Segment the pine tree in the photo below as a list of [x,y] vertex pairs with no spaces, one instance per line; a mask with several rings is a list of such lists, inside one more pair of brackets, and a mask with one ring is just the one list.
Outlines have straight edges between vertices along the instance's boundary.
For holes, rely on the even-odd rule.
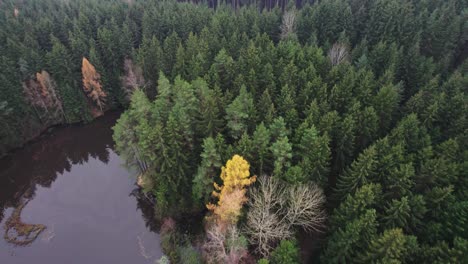
[[272,264],[300,264],[299,249],[296,241],[284,240],[282,240],[278,246],[271,254],[270,260]]
[[372,101],[372,105],[375,110],[380,121],[380,135],[384,134],[389,128],[395,118],[398,106],[400,99],[399,93],[400,87],[392,85],[384,85],[378,92],[374,97]]
[[364,252],[362,252],[358,258],[362,263],[406,263],[418,249],[418,245],[416,237],[412,236],[408,236],[403,233],[401,229],[397,228],[395,229],[391,229],[385,230],[383,234],[371,241],[368,249]]
[[274,169],[273,174],[278,177],[281,177],[285,171],[289,168],[290,164],[290,161],[292,157],[292,145],[290,144],[287,136],[283,136],[279,138],[270,146],[270,148],[274,162]]
[[174,73],[173,69],[176,64],[177,60],[177,50],[179,50],[174,47],[179,47],[181,41],[179,37],[175,31],[173,31],[173,33],[165,39],[163,44],[162,63],[162,69],[165,75],[174,78],[173,73]]
[[410,213],[411,209],[409,205],[408,197],[403,197],[399,200],[393,200],[385,207],[385,211],[382,218],[383,227],[388,229],[392,228],[404,228],[408,226],[408,220],[410,217]]
[[245,132],[244,133],[241,137],[237,142],[235,146],[235,153],[237,153],[249,160],[253,160],[255,155],[253,142],[249,135]]
[[248,128],[252,125],[255,115],[255,108],[253,100],[252,95],[247,91],[245,85],[241,89],[239,94],[236,98],[226,109],[226,113],[227,127],[229,128],[229,132],[232,138],[237,139],[241,137],[244,132],[248,132]]
[[266,168],[265,164],[268,160],[269,156],[269,149],[268,149],[270,142],[270,132],[265,126],[262,122],[257,126],[252,138],[255,157],[258,157],[255,162],[255,168],[259,168],[257,170],[259,175],[264,175],[264,170],[269,171],[270,168]]
[[258,103],[259,116],[259,120],[264,122],[266,125],[270,125],[273,120],[276,116],[276,111],[275,106],[271,98],[270,91],[267,87],[261,96],[260,100]]
[[356,190],[364,185],[373,181],[376,174],[376,150],[373,145],[362,152],[358,157],[342,175],[338,179],[334,195],[338,200],[342,200],[348,194],[353,194]]
[[295,128],[298,124],[298,114],[296,108],[295,110],[296,104],[296,103],[294,99],[296,97],[294,92],[293,92],[292,88],[287,85],[282,87],[281,93],[279,98],[281,98],[281,102],[280,100],[277,105],[278,105],[279,115],[283,116],[285,120],[289,127],[291,127]]
[[290,134],[288,128],[287,130],[286,124],[284,118],[280,116],[280,117],[275,118],[269,128],[273,142],[281,138],[286,137]]
[[222,165],[221,160],[221,156],[216,147],[216,142],[212,137],[204,138],[203,145],[203,151],[200,156],[201,156],[202,160],[197,172],[193,181],[192,192],[193,197],[195,202],[200,202],[200,201],[204,204],[206,204],[213,190],[212,185],[216,176]]
[[79,89],[78,90],[77,80],[73,71],[74,67],[69,53],[65,46],[56,38],[52,38],[52,44],[53,42],[52,50],[46,54],[46,58],[48,71],[55,80],[57,82],[58,92],[62,100],[66,118],[70,122],[75,122],[84,118],[86,119],[86,107],[84,103],[85,101]]
[[[143,38],[142,43],[140,47],[137,51],[136,57],[139,65],[141,66],[143,71],[143,75],[146,80],[149,80],[151,85],[154,86],[156,85],[159,77],[159,72],[162,71],[162,57],[163,55],[161,45],[157,38],[154,35],[151,39],[147,38]],[[153,91],[151,94],[152,95],[156,94]]]
[[357,190],[354,194],[347,194],[345,199],[333,212],[330,218],[330,225],[332,233],[337,229],[356,219],[363,214],[369,209],[373,208],[381,202],[382,189],[380,185],[371,183],[363,186]]
[[233,88],[233,83],[234,77],[236,73],[235,70],[235,66],[233,58],[229,56],[225,49],[221,49],[214,59],[213,63],[210,69],[210,85],[217,85],[224,91],[228,90]]
[[208,136],[213,137],[222,130],[223,124],[224,123],[221,117],[221,110],[219,100],[216,95],[215,91],[208,88],[207,83],[203,80],[198,79],[192,83],[194,90],[198,92],[199,103],[197,111],[197,118],[196,122],[197,128],[197,134],[206,137]]
[[331,234],[328,240],[326,248],[320,258],[328,263],[337,263],[350,262],[357,258],[361,252],[366,249],[367,245],[376,235],[377,230],[376,213],[374,209],[369,209],[359,217],[349,222],[344,226],[339,228]]
[[329,139],[327,135],[319,136],[315,126],[313,126],[303,131],[301,139],[299,145],[298,144],[299,154],[301,160],[299,164],[307,178],[314,182],[319,183],[323,186],[327,186],[330,163],[331,154],[329,146]]

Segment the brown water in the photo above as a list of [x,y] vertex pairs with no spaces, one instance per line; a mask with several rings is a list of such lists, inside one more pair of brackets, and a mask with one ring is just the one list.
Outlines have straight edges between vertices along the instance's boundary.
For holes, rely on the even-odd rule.
[[[159,236],[154,230],[151,207],[144,199],[138,197],[135,184],[135,174],[122,166],[122,159],[113,151],[112,128],[120,113],[109,113],[87,125],[57,128],[37,141],[26,146],[0,161],[0,264],[58,263],[63,264],[85,263],[89,264],[98,263],[153,263],[162,256]],[[33,242],[25,245],[15,245],[4,238],[6,223],[13,218],[14,212],[20,215],[20,221],[12,222],[30,224],[40,224],[46,227]],[[18,241],[26,241],[25,237],[20,237]],[[10,231],[10,237],[17,233]]]

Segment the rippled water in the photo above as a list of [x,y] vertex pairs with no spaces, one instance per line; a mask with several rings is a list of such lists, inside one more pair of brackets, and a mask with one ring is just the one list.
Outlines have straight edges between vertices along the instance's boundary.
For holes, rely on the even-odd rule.
[[[123,167],[121,158],[113,151],[112,132],[111,128],[120,113],[109,113],[87,125],[57,128],[34,143],[29,144],[0,161],[0,264],[29,263],[67,264],[76,263],[153,263],[162,255],[159,237],[153,225],[151,206],[135,192],[135,174]],[[42,225],[46,227],[35,240],[29,243],[25,237],[18,237],[18,241],[23,241],[27,245],[17,245],[6,240],[4,236],[8,222],[27,227]],[[9,237],[15,237],[16,231],[10,228]]]

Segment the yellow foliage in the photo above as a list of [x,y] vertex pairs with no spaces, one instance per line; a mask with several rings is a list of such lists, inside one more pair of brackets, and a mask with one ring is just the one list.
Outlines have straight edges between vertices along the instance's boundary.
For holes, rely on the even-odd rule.
[[245,196],[246,191],[245,188],[255,182],[257,176],[250,177],[249,167],[250,168],[249,163],[242,157],[238,155],[234,155],[232,159],[228,160],[225,167],[222,167],[221,178],[224,184],[220,186],[214,183],[215,191],[213,191],[213,196],[219,198],[217,205],[211,204],[206,205],[209,210],[213,211],[214,215],[218,216],[220,220],[235,223],[239,215],[243,204],[248,200]]
[[246,189],[234,189],[233,191],[226,193],[220,197],[219,201],[218,201],[217,205],[212,205],[212,211],[221,221],[229,223],[236,223],[238,218],[240,215],[243,204],[247,202],[247,198],[245,197]]

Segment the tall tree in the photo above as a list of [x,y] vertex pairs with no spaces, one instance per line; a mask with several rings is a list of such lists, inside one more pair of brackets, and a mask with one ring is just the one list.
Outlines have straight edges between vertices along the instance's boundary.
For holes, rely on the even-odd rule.
[[83,88],[88,97],[98,106],[100,111],[102,112],[105,105],[107,95],[103,88],[101,84],[100,75],[96,70],[92,64],[83,56],[82,64]]

